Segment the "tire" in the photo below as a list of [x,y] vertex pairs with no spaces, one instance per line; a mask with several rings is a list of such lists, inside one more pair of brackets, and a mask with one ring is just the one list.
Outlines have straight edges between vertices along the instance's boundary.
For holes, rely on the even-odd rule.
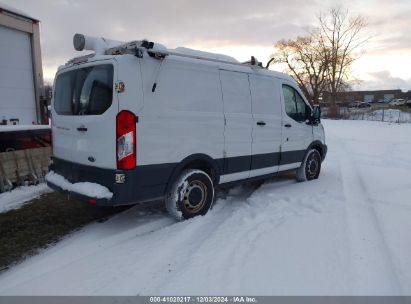
[[165,200],[166,208],[171,215],[178,220],[188,219],[200,215],[205,215],[211,207],[214,197],[214,187],[211,178],[203,171],[194,169],[190,169],[182,172],[175,182],[173,184]]
[[312,150],[309,150],[304,159],[304,160],[301,165],[297,170],[296,175],[297,181],[302,182],[312,180],[318,178],[321,170],[321,156],[318,150],[314,149],[310,149]]

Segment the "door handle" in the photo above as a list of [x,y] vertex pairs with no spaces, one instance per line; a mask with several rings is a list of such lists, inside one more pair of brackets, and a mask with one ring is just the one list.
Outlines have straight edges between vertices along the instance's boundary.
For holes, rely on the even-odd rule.
[[88,129],[84,126],[81,126],[76,129],[80,132],[87,132]]
[[261,126],[265,126],[267,124],[263,121],[259,121],[258,120],[257,125]]
[[284,127],[289,128],[293,126],[290,124],[285,124]]

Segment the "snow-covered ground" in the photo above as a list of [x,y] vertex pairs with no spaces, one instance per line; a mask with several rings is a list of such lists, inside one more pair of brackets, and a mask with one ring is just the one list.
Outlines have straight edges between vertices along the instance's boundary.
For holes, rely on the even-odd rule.
[[0,275],[0,295],[43,295],[48,294],[71,295],[154,295],[159,294],[298,295],[411,295],[411,126],[365,121],[324,121],[329,151],[319,180],[297,184],[292,177],[283,177],[275,181],[269,181],[256,190],[248,186],[232,189],[225,198],[221,192],[212,211],[203,217],[176,223],[159,207],[135,207],[102,223],[92,224],[66,238],[55,246]]
[[38,185],[32,186],[24,186],[16,188],[9,192],[1,193],[0,196],[0,213],[3,213],[13,209],[17,209],[24,205],[27,202],[45,193],[53,191],[44,183]]

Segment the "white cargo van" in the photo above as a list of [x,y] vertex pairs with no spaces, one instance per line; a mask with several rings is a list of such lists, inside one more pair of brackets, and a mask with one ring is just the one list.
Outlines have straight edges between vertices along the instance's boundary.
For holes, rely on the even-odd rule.
[[75,34],[74,43],[76,50],[93,49],[95,54],[76,58],[59,68],[55,79],[52,109],[53,160],[47,180],[51,187],[71,194],[99,205],[120,205],[164,199],[168,210],[179,220],[205,214],[212,205],[215,187],[270,177],[281,171],[296,170],[297,180],[304,181],[318,178],[322,162],[327,152],[319,108],[311,107],[292,78],[284,74],[268,70],[255,60],[241,64],[231,57],[183,48],[171,49],[145,40],[123,43]]

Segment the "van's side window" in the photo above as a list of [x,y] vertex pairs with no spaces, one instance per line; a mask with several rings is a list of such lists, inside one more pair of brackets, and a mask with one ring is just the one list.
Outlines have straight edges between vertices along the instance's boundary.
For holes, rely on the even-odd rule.
[[288,116],[295,120],[299,122],[304,122],[308,118],[309,112],[309,108],[300,95],[295,89],[287,85],[282,86],[283,91],[285,106],[285,110]]

